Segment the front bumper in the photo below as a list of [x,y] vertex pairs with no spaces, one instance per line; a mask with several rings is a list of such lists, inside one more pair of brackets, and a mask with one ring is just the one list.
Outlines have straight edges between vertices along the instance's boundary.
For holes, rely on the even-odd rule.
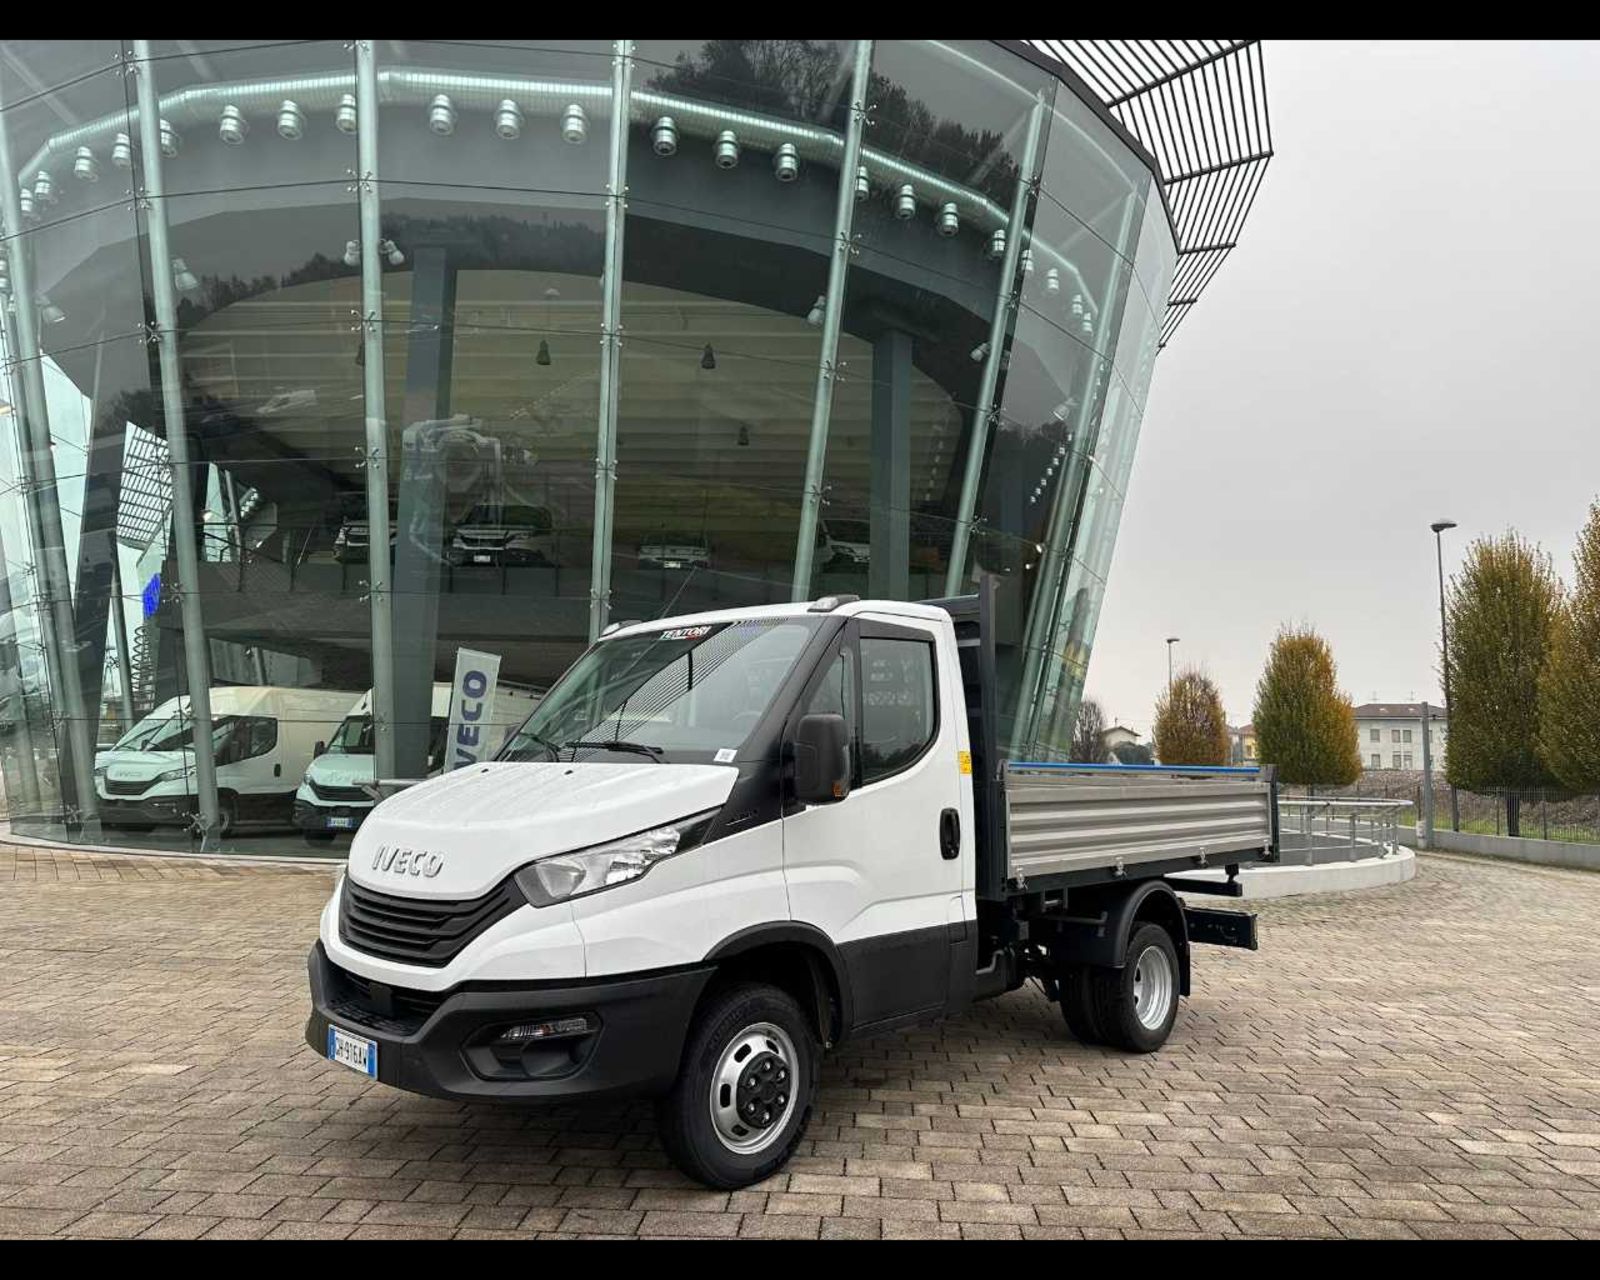
[[296,827],[310,833],[348,833],[357,829],[374,806],[370,804],[364,805],[348,803],[314,804],[297,796],[293,805],[293,820]]
[[[417,1093],[449,1099],[566,1099],[658,1094],[667,1090],[677,1075],[685,1034],[697,1000],[714,969],[708,966],[591,980],[577,979],[525,983],[465,983],[442,993],[405,991],[359,977],[331,963],[320,940],[307,956],[312,1010],[304,1031],[308,1045],[326,1058],[329,1024],[376,1042],[379,1082]],[[587,1013],[598,1029],[582,1037],[533,1043],[516,1049],[495,1042],[499,1031],[513,1024]]]
[[108,825],[187,825],[198,811],[198,798],[191,794],[150,794],[134,797],[110,797],[102,792],[98,794],[101,821]]

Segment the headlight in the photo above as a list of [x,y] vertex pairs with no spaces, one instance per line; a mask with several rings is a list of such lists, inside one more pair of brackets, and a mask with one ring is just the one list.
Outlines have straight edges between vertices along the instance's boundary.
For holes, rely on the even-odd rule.
[[528,901],[535,906],[546,906],[638,879],[658,862],[696,846],[704,836],[716,811],[712,810],[588,849],[548,856],[521,868],[514,877]]
[[193,772],[193,766],[170,770],[162,773],[153,778],[151,783],[157,783],[186,780]]

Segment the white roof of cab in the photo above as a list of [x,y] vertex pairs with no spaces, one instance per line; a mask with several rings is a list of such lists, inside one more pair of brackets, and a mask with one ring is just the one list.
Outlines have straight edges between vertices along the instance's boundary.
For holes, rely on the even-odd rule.
[[865,613],[898,615],[928,620],[938,620],[949,616],[944,610],[935,606],[911,602],[879,599],[862,599],[848,602],[826,612],[812,610],[815,600],[694,613],[633,623],[601,638],[605,640],[679,627],[761,619],[820,617],[832,615],[853,616]]

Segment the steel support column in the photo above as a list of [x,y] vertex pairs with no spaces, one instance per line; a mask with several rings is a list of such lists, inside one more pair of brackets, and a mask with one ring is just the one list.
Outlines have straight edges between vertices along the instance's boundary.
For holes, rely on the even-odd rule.
[[1021,166],[1008,225],[984,365],[973,418],[973,424],[950,551],[945,588],[946,597],[960,595],[991,424],[996,411],[995,401],[1008,323],[1017,302],[1016,280],[1029,199],[1036,187],[1038,151],[1047,106],[1041,94],[1030,113]]
[[35,548],[41,578],[37,609],[57,718],[65,720],[68,754],[78,818],[88,821],[97,818],[98,804],[93,778],[94,751],[76,653],[71,647],[75,633],[71,587],[52,450],[29,245],[24,236],[17,175],[12,162],[8,130],[0,120],[0,208],[6,229],[13,235],[8,254],[13,295],[16,302],[15,327],[7,332],[7,347],[22,392],[21,403],[14,405],[18,422],[24,498],[38,543]]
[[825,457],[849,257],[853,251],[852,236],[856,172],[860,163],[873,45],[872,40],[857,40],[851,83],[851,102],[838,178],[835,222],[829,264],[819,363],[814,398],[791,593],[792,600],[804,600],[810,593],[817,528],[822,498]]
[[621,287],[626,209],[626,185],[632,69],[632,40],[617,40],[614,45],[606,217],[606,251],[602,287],[602,323],[595,477],[595,501],[591,563],[589,639],[594,640],[608,623],[610,600],[616,470],[618,402],[620,389]]
[[[200,574],[194,532],[191,470],[177,346],[176,299],[168,231],[160,140],[158,97],[148,40],[133,41],[143,188],[138,195],[147,212],[150,275],[155,305],[154,339],[158,348],[164,421],[170,456],[174,539],[180,581],[177,585],[190,707],[199,829],[203,844],[219,825],[210,697],[210,663],[199,592]],[[6,190],[15,193],[14,182]]]
[[365,436],[366,503],[369,537],[368,589],[371,613],[371,667],[375,778],[396,777],[394,720],[395,696],[390,547],[388,434],[385,396],[381,256],[381,198],[378,186],[378,96],[375,40],[356,40],[358,183]]
[[[1111,310],[1120,277],[1126,288],[1135,287],[1133,259],[1125,254],[1135,206],[1132,193],[1126,196],[1115,250],[1125,258],[1125,270],[1111,274],[1095,312],[1099,335],[1111,344],[1110,354],[1096,354],[1086,373],[1072,447],[1084,461],[1078,472],[1084,480],[1075,493],[1066,481],[1070,469],[1064,465],[1061,485],[1052,509],[1035,589],[1024,627],[1022,678],[1019,682],[1013,728],[1013,756],[1033,746],[1042,698],[1037,687],[1044,667],[1044,652],[1054,631],[1058,603],[1070,570],[1070,557],[1067,552],[1068,535],[1082,509],[1083,497],[1091,481],[1099,433],[1114,371],[1114,346],[1120,317]],[[1084,438],[1097,405],[1099,409],[1092,438]]]

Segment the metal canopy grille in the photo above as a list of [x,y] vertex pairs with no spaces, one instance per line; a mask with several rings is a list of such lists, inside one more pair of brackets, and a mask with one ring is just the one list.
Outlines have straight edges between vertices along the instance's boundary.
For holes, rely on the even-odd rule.
[[127,433],[120,490],[117,529],[117,541],[142,552],[163,529],[171,503],[171,467],[169,450],[166,441],[148,431],[132,427]]
[[1250,40],[1035,40],[1025,42],[1071,68],[1103,101],[1114,117],[1149,150],[1157,162],[1176,233],[1179,256],[1161,332],[1164,346],[1230,252],[1253,203],[1272,150],[1260,41]]

